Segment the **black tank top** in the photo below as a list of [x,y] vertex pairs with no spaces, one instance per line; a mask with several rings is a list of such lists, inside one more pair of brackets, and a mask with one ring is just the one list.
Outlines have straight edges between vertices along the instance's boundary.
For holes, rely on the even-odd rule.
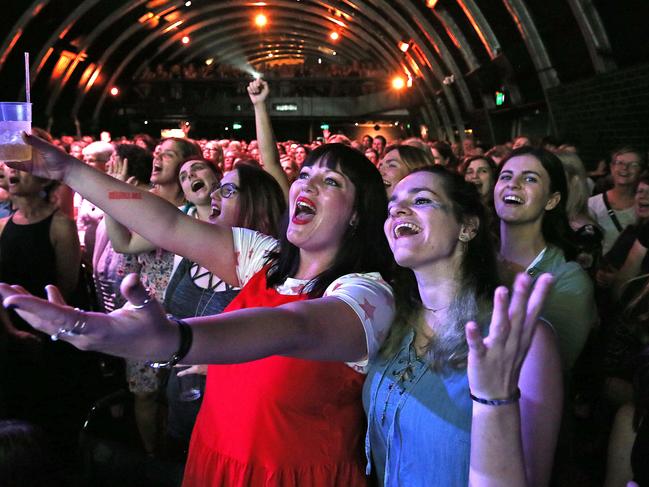
[[33,294],[41,297],[45,297],[44,287],[48,284],[56,284],[56,255],[50,239],[50,229],[54,213],[37,223],[22,225],[14,224],[12,215],[0,236],[0,281],[12,284],[19,284]]

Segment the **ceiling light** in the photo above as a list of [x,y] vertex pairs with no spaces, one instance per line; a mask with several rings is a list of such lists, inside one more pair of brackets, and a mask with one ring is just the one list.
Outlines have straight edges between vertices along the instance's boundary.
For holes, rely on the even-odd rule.
[[404,88],[406,84],[405,80],[400,76],[395,76],[392,80],[392,87],[397,90],[400,90]]
[[183,36],[181,40],[181,41],[183,44],[187,44],[191,41],[190,40],[189,36]]
[[267,17],[263,14],[258,14],[255,18],[255,24],[259,27],[263,27],[266,25],[268,21]]
[[335,41],[338,40],[340,36],[338,32],[334,31],[332,31],[329,36],[331,39],[331,40]]

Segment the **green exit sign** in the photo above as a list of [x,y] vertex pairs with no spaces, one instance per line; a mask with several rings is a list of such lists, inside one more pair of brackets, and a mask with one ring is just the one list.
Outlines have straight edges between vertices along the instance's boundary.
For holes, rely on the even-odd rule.
[[505,102],[505,93],[500,91],[496,91],[495,94],[495,102],[496,106],[502,106]]

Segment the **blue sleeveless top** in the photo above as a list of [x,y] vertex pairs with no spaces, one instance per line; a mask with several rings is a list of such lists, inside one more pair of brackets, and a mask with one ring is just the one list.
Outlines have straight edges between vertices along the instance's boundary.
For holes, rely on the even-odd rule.
[[373,461],[382,486],[437,487],[468,486],[472,408],[466,369],[450,370],[444,373],[436,373],[424,362],[416,357],[413,344],[414,336],[412,332],[404,338],[401,350],[389,359],[377,359],[370,369],[363,389],[363,401],[368,419],[368,428],[366,438],[366,451],[369,473]]

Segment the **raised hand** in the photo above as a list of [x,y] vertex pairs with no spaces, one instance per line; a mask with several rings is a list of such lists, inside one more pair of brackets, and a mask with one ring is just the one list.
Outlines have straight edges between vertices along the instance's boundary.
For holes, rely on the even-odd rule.
[[150,298],[136,274],[130,274],[121,283],[121,292],[128,301],[126,307],[108,314],[81,311],[66,305],[58,289],[52,285],[46,288],[48,299],[40,299],[28,293],[21,287],[0,283],[0,293],[5,307],[11,307],[32,326],[56,339],[64,340],[83,350],[95,350],[114,355],[145,360],[166,360],[177,350],[179,339],[179,333],[176,326],[171,324],[167,318],[162,307],[154,298]]
[[54,180],[63,180],[67,171],[71,165],[83,163],[52,144],[34,135],[23,133],[23,140],[28,144],[32,146],[32,157],[31,161],[21,162],[6,162],[7,166],[20,170],[29,172],[36,176]]
[[267,98],[269,94],[269,86],[267,82],[260,78],[252,81],[248,84],[247,89],[249,95],[253,105],[264,103]]
[[106,165],[106,173],[112,177],[121,181],[126,182],[128,178],[128,159],[124,158],[124,159],[114,156],[110,160]]
[[494,304],[492,318],[488,336],[483,338],[476,322],[469,322],[466,327],[466,337],[469,348],[467,373],[472,394],[485,399],[504,399],[512,397],[517,390],[521,368],[531,343],[539,315],[552,284],[552,277],[549,273],[541,275],[533,286],[531,277],[525,274],[518,274],[513,287],[513,294],[510,300],[508,290],[504,287],[499,287],[494,294]]
[[207,371],[208,367],[207,365],[193,365],[177,373],[177,376],[180,377],[193,374],[203,375],[207,375]]

